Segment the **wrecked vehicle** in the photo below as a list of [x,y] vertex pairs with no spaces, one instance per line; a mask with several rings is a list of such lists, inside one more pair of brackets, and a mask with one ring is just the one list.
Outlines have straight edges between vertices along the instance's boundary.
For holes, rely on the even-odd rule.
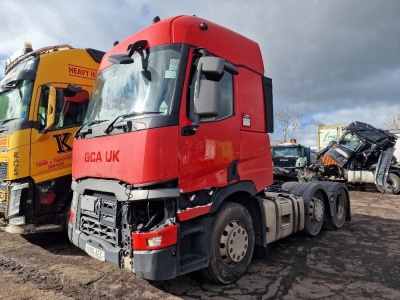
[[395,147],[397,136],[389,132],[378,129],[366,123],[355,121],[347,126],[338,141],[332,141],[323,149],[318,153],[318,157],[316,161],[308,167],[298,173],[298,177],[299,181],[308,181],[323,180],[340,181],[355,185],[359,185],[364,190],[367,183],[375,184],[378,190],[383,193],[387,190],[390,190],[396,194],[400,192],[400,164],[394,156]]

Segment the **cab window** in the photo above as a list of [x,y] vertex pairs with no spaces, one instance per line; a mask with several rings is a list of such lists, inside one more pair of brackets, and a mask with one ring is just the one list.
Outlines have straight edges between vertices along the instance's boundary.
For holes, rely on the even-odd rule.
[[[66,89],[62,89],[56,88],[56,109],[55,122],[53,126],[50,130],[52,131],[71,127],[80,126],[82,125],[86,114],[89,98],[89,93],[86,91],[71,92],[70,90]],[[42,91],[38,113],[38,117],[39,125],[40,130],[44,129],[46,125],[47,112],[48,106],[48,88],[44,87]]]

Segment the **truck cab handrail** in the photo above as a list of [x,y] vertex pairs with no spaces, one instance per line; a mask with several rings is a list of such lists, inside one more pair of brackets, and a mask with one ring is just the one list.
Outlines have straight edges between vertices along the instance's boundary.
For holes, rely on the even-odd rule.
[[16,66],[21,62],[27,59],[27,58],[37,56],[46,53],[48,53],[56,51],[69,49],[73,49],[74,48],[70,45],[66,44],[63,44],[59,45],[44,47],[40,49],[30,52],[19,57],[14,60],[9,62],[5,61],[4,63],[5,67],[5,75],[6,75]]

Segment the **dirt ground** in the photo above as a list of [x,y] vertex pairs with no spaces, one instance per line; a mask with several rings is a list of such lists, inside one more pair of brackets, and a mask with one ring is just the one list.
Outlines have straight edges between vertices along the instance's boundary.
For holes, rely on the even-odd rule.
[[325,231],[313,238],[300,233],[270,245],[268,249],[268,258],[265,251],[254,258],[245,275],[235,284],[224,286],[212,284],[196,273],[163,282],[151,282],[138,278],[133,274],[92,258],[69,242],[66,236],[59,234],[44,234],[25,237],[14,235],[0,231],[0,299],[162,299],[400,299],[400,195],[382,194],[372,191],[367,192],[351,191],[352,222],[347,222],[341,230]]

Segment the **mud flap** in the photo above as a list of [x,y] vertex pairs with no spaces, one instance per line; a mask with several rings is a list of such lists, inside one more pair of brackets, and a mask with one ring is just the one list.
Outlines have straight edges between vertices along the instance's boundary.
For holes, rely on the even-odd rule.
[[390,148],[388,149],[382,153],[378,160],[377,166],[375,172],[375,184],[379,186],[384,187],[386,191],[387,186],[387,182],[386,182],[388,175],[393,156],[395,149],[396,148]]

